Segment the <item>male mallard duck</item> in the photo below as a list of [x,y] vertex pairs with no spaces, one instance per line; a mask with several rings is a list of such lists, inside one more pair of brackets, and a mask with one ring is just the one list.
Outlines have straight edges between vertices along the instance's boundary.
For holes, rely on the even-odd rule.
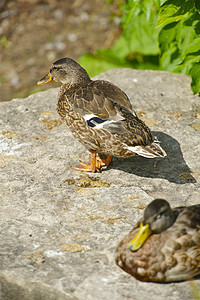
[[[101,80],[93,81],[82,67],[76,62],[69,58],[62,58],[53,63],[49,73],[37,83],[41,85],[54,80],[62,83],[60,91],[58,95],[58,102],[57,106],[58,112],[62,120],[65,121],[72,133],[91,153],[91,160],[90,164],[82,162],[73,168],[83,171],[92,172],[99,171],[102,166],[108,166],[113,156],[125,158],[130,156],[139,155],[150,158],[167,156],[165,152],[160,146],[157,140],[154,140],[149,129],[144,122],[139,119],[134,111],[127,95],[121,90],[110,82]],[[104,158],[96,155],[96,153],[104,154]]]
[[149,204],[145,209],[143,219],[137,223],[131,232],[121,241],[116,250],[116,262],[119,267],[141,281],[165,282],[180,281],[190,279],[200,274],[200,205],[195,205],[187,207],[179,207],[172,209],[167,201],[162,199],[156,199]]

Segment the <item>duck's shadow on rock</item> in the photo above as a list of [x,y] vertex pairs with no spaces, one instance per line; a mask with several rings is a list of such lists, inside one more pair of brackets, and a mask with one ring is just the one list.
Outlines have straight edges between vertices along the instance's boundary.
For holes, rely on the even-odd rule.
[[195,183],[196,181],[192,174],[190,169],[187,165],[183,158],[180,145],[177,140],[168,135],[164,133],[158,132],[152,132],[153,135],[156,136],[161,143],[162,148],[166,151],[168,157],[162,158],[148,159],[148,158],[137,156],[126,159],[115,158],[111,166],[112,169],[117,169],[143,177],[156,178],[160,178],[165,179],[171,182],[182,184],[190,182],[191,183]]

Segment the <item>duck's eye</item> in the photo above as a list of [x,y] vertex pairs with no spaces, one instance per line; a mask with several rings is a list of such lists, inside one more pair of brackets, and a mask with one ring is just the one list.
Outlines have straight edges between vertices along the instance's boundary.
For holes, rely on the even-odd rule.
[[62,68],[59,66],[53,66],[51,69],[51,71],[55,71],[55,70],[57,71]]
[[154,217],[154,221],[159,220],[161,218],[161,214],[159,214]]

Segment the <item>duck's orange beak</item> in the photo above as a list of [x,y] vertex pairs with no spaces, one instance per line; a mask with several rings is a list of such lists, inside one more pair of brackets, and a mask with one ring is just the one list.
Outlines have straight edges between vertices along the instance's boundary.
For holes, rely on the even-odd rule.
[[37,85],[43,85],[49,82],[55,80],[52,78],[50,73],[49,73],[46,75],[41,79],[37,82]]
[[136,251],[140,248],[141,248],[144,243],[151,234],[152,233],[150,229],[148,224],[144,226],[141,222],[140,227],[140,228],[137,234],[136,235],[131,241],[128,245],[128,248],[132,251]]

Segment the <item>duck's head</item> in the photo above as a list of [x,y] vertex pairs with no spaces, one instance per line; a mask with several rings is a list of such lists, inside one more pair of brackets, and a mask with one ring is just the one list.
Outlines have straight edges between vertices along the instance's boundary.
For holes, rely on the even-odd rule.
[[131,241],[128,245],[128,248],[132,251],[136,251],[140,248],[141,248],[144,243],[151,234],[158,234],[170,227],[174,223],[175,219],[175,215],[169,204],[166,200],[160,199],[156,199],[150,203],[145,209],[142,223],[140,223],[140,227],[139,231],[136,235]]
[[74,85],[78,85],[89,82],[90,78],[85,69],[82,68],[77,62],[72,59],[68,58],[63,58],[54,62],[48,74],[43,77],[42,79],[37,82],[38,85],[42,85],[47,83],[51,81],[61,82],[61,83],[73,86]]

